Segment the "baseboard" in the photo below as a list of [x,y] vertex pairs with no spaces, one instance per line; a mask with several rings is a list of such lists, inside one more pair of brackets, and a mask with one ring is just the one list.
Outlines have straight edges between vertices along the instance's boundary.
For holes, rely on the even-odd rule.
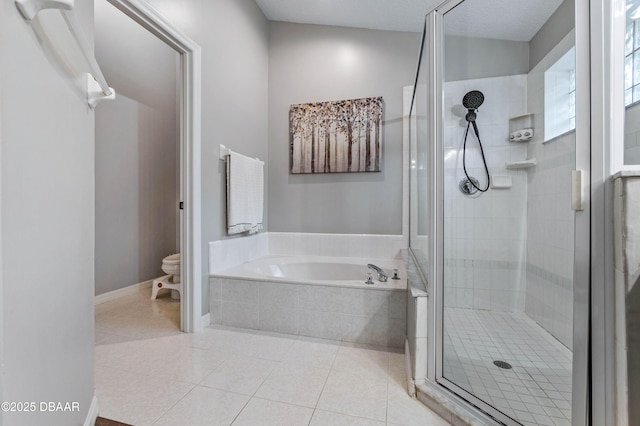
[[[151,288],[153,280],[149,280],[143,282],[105,293],[95,296],[94,304],[97,305],[119,298],[128,295],[133,294],[137,292],[141,289],[147,288]],[[151,293],[149,293],[149,297],[151,297]]]
[[199,331],[211,325],[211,317],[209,312],[201,317],[201,327]]
[[99,413],[99,408],[98,404],[97,397],[94,395],[85,420],[83,424],[83,426],[94,426]]

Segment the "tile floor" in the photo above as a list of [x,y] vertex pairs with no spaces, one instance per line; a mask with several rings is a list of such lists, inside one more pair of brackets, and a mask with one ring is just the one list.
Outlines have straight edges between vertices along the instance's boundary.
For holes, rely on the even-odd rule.
[[384,348],[240,329],[208,328],[198,334],[183,334],[178,331],[179,302],[164,296],[154,302],[149,299],[151,289],[141,289],[138,293],[96,306],[95,385],[101,416],[135,425],[248,425],[252,426],[321,425],[341,426],[398,425],[440,426],[449,424],[422,404],[407,395],[403,353]]
[[[570,426],[571,418],[572,352],[523,313],[499,312],[447,307],[445,311],[445,362],[443,368],[445,377],[527,426],[539,425],[550,426]],[[493,360],[504,360],[513,366],[511,370],[498,368],[493,364]]]

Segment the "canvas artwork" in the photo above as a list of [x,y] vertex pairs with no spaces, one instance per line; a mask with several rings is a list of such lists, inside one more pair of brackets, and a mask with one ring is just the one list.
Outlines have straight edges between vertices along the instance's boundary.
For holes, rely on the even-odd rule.
[[381,155],[382,97],[291,105],[290,110],[290,168],[292,174],[311,173],[376,172],[381,171]]

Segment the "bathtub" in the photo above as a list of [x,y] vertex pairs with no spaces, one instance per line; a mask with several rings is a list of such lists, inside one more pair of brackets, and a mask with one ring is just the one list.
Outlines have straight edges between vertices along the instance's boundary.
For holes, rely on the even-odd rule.
[[[400,260],[331,257],[309,256],[266,256],[214,274],[213,277],[241,278],[263,281],[361,288],[376,290],[406,290],[407,284],[404,263]],[[384,270],[389,277],[387,283],[378,281],[376,273],[367,267],[371,262]],[[373,273],[374,284],[364,284],[368,273]],[[393,269],[398,269],[399,280],[392,279]]]
[[[266,256],[210,275],[210,307],[211,323],[215,324],[336,340],[403,348],[406,328],[407,279],[404,264],[401,260],[322,257]],[[390,277],[386,283],[379,282],[375,272],[366,267],[369,262],[382,268]],[[365,284],[368,271],[373,273],[374,285]],[[400,280],[391,280],[393,269],[398,269]]]

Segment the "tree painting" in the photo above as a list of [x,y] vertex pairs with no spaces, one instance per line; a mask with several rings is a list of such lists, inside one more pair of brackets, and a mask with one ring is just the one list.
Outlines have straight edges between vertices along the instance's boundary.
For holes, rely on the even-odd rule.
[[381,171],[381,153],[382,97],[291,105],[289,115],[290,141],[290,156],[291,174],[311,173],[372,172]]

